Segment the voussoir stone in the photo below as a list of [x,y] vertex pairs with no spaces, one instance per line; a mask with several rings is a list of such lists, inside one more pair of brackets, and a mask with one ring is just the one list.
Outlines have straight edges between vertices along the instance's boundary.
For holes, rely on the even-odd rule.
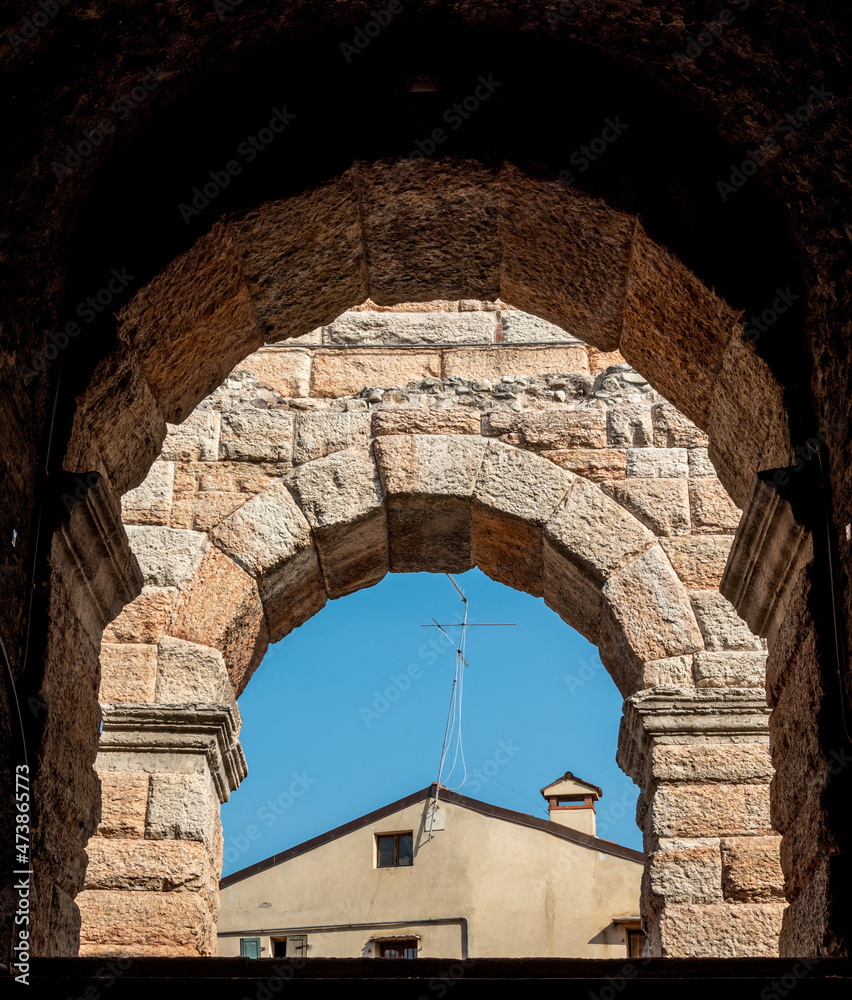
[[471,496],[488,444],[479,437],[456,435],[388,435],[377,438],[375,447],[383,485],[388,496],[425,495]]
[[716,590],[696,590],[689,593],[694,612],[707,650],[715,652],[728,651],[756,651],[764,648],[763,640],[753,634],[744,620],[740,618],[731,603]]
[[766,679],[766,654],[762,651],[745,652],[741,651],[709,652],[705,651],[696,654],[694,658],[693,673],[696,687],[737,687],[764,688]]
[[132,550],[137,559],[147,586],[168,587],[179,587],[192,576],[200,564],[207,546],[207,536],[201,532],[154,525],[127,525],[126,527]]
[[633,514],[658,536],[684,536],[690,532],[689,498],[686,479],[653,479],[627,478],[604,483],[602,488],[618,503]]
[[718,590],[731,548],[732,538],[726,535],[702,535],[683,537],[667,537],[661,539],[661,544],[678,576],[689,590],[711,589]]

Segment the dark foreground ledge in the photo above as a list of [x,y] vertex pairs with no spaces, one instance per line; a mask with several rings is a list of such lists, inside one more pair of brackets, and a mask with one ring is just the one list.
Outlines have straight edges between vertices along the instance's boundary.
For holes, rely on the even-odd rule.
[[233,998],[237,1000],[269,1000],[282,995],[362,995],[366,985],[372,998],[410,997],[437,1000],[484,995],[499,986],[523,988],[523,995],[568,998],[572,1000],[620,1000],[624,997],[648,996],[660,1000],[704,1000],[699,983],[710,983],[713,1000],[747,997],[757,1000],[850,997],[852,988],[852,959],[630,959],[620,960],[548,959],[344,959],[138,958],[134,959],[58,958],[31,961],[28,988],[15,982],[0,983],[2,995],[18,994],[67,1000],[112,1000],[135,996],[158,1000],[174,997]]

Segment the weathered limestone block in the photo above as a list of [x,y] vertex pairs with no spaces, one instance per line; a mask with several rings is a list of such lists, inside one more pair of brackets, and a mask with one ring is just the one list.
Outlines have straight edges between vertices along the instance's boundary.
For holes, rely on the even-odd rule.
[[769,791],[767,785],[714,783],[682,785],[664,784],[657,788],[652,801],[650,827],[652,834],[659,837],[690,838],[768,835],[772,833],[769,815]]
[[[197,892],[206,899],[216,893],[218,880],[212,869],[210,858],[202,844],[192,841],[158,841],[95,837],[86,845],[89,858],[85,888],[89,890],[112,890]],[[127,906],[132,907],[132,899]]]
[[593,376],[605,371],[610,367],[623,365],[626,363],[624,358],[619,351],[603,351],[591,345],[588,345],[588,353],[590,374]]
[[688,450],[689,478],[715,478],[717,474],[716,470],[710,460],[707,448],[691,448]]
[[666,905],[660,917],[659,936],[662,945],[661,956],[672,958],[777,956],[778,942],[785,905],[780,903],[743,903],[732,906],[726,903],[711,905]]
[[624,480],[605,482],[602,486],[606,493],[622,506],[629,511],[658,536],[682,536],[690,533],[689,497],[686,479],[650,479],[628,478]]
[[653,425],[653,445],[659,448],[707,448],[708,442],[707,436],[669,402],[661,401],[652,405]]
[[689,655],[681,655],[648,662],[642,666],[642,687],[646,689],[663,686],[688,687],[692,686],[692,667],[693,657]]
[[461,572],[473,566],[471,512],[471,497],[488,444],[479,437],[455,435],[434,436],[418,435],[393,436],[386,435],[376,439],[376,454],[388,506],[388,524],[391,567],[394,571],[421,571],[428,569]]
[[327,596],[316,548],[313,541],[310,525],[290,493],[282,487],[273,487],[267,491],[259,494],[220,523],[211,533],[210,540],[255,579],[264,609],[271,642],[276,642],[321,609],[326,602]]
[[[494,312],[466,311],[462,313],[426,312],[399,313],[377,312],[350,312],[343,314],[323,329],[323,342],[327,345],[398,345],[489,344],[493,343],[496,324]],[[563,331],[561,339],[567,339]]]
[[143,838],[145,834],[149,789],[149,774],[142,771],[115,771],[101,770],[98,775],[102,786],[102,811],[100,824],[97,831],[99,837],[134,838]]
[[194,575],[177,596],[165,629],[170,636],[221,650],[235,691],[238,695],[266,651],[268,640],[263,611],[255,581],[233,561],[215,547],[209,547]]
[[606,449],[606,412],[601,407],[581,410],[556,409],[518,414],[504,411],[490,411],[483,417],[483,433],[487,436],[498,436],[506,443],[534,451],[577,448]]
[[[673,841],[665,849],[654,852],[649,857],[648,874],[650,893],[657,898],[657,904],[721,903],[723,899],[722,884],[722,859],[719,839],[684,841]],[[651,905],[655,909],[655,901],[651,899]]]
[[312,529],[329,597],[335,598],[376,583],[388,572],[388,530],[382,485],[369,446],[348,449],[296,468],[283,481],[294,497]]
[[176,593],[175,588],[145,586],[138,597],[126,605],[118,617],[105,628],[102,641],[113,643],[156,643],[165,630],[165,624]]
[[133,552],[143,573],[146,586],[150,587],[179,588],[195,573],[208,547],[206,535],[201,532],[158,526],[144,526],[128,525],[127,530]]
[[629,448],[627,452],[627,464],[626,473],[628,477],[673,479],[688,477],[688,452],[682,448],[644,448]]
[[488,445],[477,479],[473,495],[474,560],[479,567],[492,578],[539,597],[543,592],[542,561],[543,525],[549,521],[556,507],[564,498],[575,480],[574,476],[541,457],[492,441]]
[[659,744],[654,747],[651,754],[651,775],[660,782],[671,782],[704,784],[711,782],[766,785],[774,775],[768,741],[745,743],[711,743]]
[[689,593],[695,615],[704,640],[705,649],[715,652],[760,650],[764,648],[764,641],[752,634],[747,625],[738,615],[728,600],[715,590],[696,590]]
[[520,311],[507,311],[502,315],[503,335],[503,342],[515,344],[524,343],[562,342],[574,340],[574,336],[563,328],[531,314]]
[[635,447],[651,447],[655,444],[651,407],[634,403],[608,407],[606,416],[607,430],[607,440],[610,447],[624,449]]
[[696,687],[731,687],[764,688],[766,675],[766,655],[763,651],[747,652],[707,652],[697,653],[694,658],[693,674]]
[[124,643],[112,643],[104,642],[101,646],[100,654],[101,670],[101,683],[99,691],[99,700],[106,702],[154,702],[157,659],[157,646],[148,644]]
[[220,460],[213,462],[192,462],[176,464],[174,486],[175,502],[179,501],[183,495],[202,493],[244,494],[253,495],[266,489],[272,481],[281,475],[282,469],[280,465],[273,462],[249,462]]
[[743,902],[784,901],[784,883],[779,856],[781,838],[777,836],[764,837],[747,837],[725,838],[721,840],[722,872],[722,883],[725,900]]
[[588,361],[585,346],[569,347],[516,347],[499,345],[494,347],[448,348],[441,350],[442,367],[440,376],[444,379],[454,375],[477,381],[488,380],[495,383],[505,376],[519,376],[532,377],[542,373],[565,374],[575,372],[588,373]]
[[174,462],[156,461],[142,484],[127,493],[121,498],[122,518],[125,524],[154,525],[167,525],[170,519],[174,478]]
[[700,535],[680,538],[662,538],[660,542],[678,576],[689,590],[718,590],[731,547],[731,537],[723,535]]
[[352,351],[345,348],[336,349],[328,348],[316,352],[313,359],[310,395],[317,397],[337,398],[342,396],[353,395],[370,386],[391,386],[404,385],[410,381],[430,377],[441,378],[441,353],[438,349],[426,350],[406,350],[393,353],[379,349]]
[[223,460],[250,462],[274,462],[286,470],[292,464],[293,444],[293,414],[283,409],[266,410],[245,408],[223,413],[219,442],[219,458]]
[[714,479],[693,479],[689,483],[690,506],[694,533],[718,535],[735,532],[740,520],[741,513],[731,500],[718,480]]
[[701,650],[703,643],[685,588],[672,569],[662,550],[656,545],[612,574],[603,586],[603,594],[611,615],[620,626],[633,654],[641,661],[651,661]]
[[215,923],[204,897],[194,892],[172,892],[138,891],[131,894],[121,889],[89,890],[77,896],[84,928],[80,951],[81,956],[158,956],[165,957],[216,955]]
[[160,456],[162,460],[174,462],[207,461],[216,461],[219,456],[219,440],[221,415],[218,411],[195,410],[179,425],[169,424],[167,433]]
[[594,482],[609,480],[623,479],[626,471],[626,450],[586,448],[550,450],[541,452],[542,456],[560,467]]
[[438,409],[409,406],[397,406],[386,409],[377,409],[372,415],[372,433],[377,436],[407,434],[453,434],[476,435],[480,433],[481,417],[479,412],[466,407],[453,407]]
[[214,812],[218,814],[219,802],[208,775],[200,770],[187,772],[173,771],[156,771],[151,774],[145,833],[146,839],[158,841],[173,841],[177,840],[196,841],[204,845],[209,853],[213,856]]
[[371,416],[367,413],[354,413],[321,412],[300,414],[295,417],[293,452],[292,460],[294,465],[301,465],[355,445],[368,444],[371,434]]
[[175,495],[172,505],[170,524],[173,529],[207,532],[222,520],[247,501],[247,494],[240,492],[227,492],[204,491],[195,493],[181,493]]
[[[257,377],[260,385],[273,391],[285,398],[304,398],[310,395],[312,351],[287,346],[281,347],[275,346],[262,348],[240,362],[239,369],[249,371]],[[284,344],[290,344],[301,340],[301,338],[293,338]]]
[[217,650],[165,635],[157,645],[156,670],[156,702],[163,704],[178,704],[186,702],[206,702],[231,703],[238,720],[239,716],[233,691],[222,654]]

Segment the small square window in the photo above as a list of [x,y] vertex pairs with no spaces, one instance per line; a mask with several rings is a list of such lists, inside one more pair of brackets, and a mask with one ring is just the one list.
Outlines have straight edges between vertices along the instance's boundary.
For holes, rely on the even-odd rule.
[[418,943],[417,939],[391,939],[393,940],[376,941],[376,953],[379,958],[397,958],[416,959],[418,954]]
[[412,832],[394,834],[376,835],[376,864],[377,868],[411,866],[413,862],[413,836]]

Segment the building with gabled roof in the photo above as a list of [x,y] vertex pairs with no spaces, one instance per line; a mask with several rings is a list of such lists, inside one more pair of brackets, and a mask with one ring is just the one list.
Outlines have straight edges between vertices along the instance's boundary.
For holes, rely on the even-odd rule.
[[220,955],[338,957],[567,957],[612,958],[640,954],[644,940],[638,916],[643,854],[594,835],[594,804],[602,792],[568,773],[541,791],[549,803],[549,820],[472,799],[434,784],[319,836],[223,878],[217,931]]

